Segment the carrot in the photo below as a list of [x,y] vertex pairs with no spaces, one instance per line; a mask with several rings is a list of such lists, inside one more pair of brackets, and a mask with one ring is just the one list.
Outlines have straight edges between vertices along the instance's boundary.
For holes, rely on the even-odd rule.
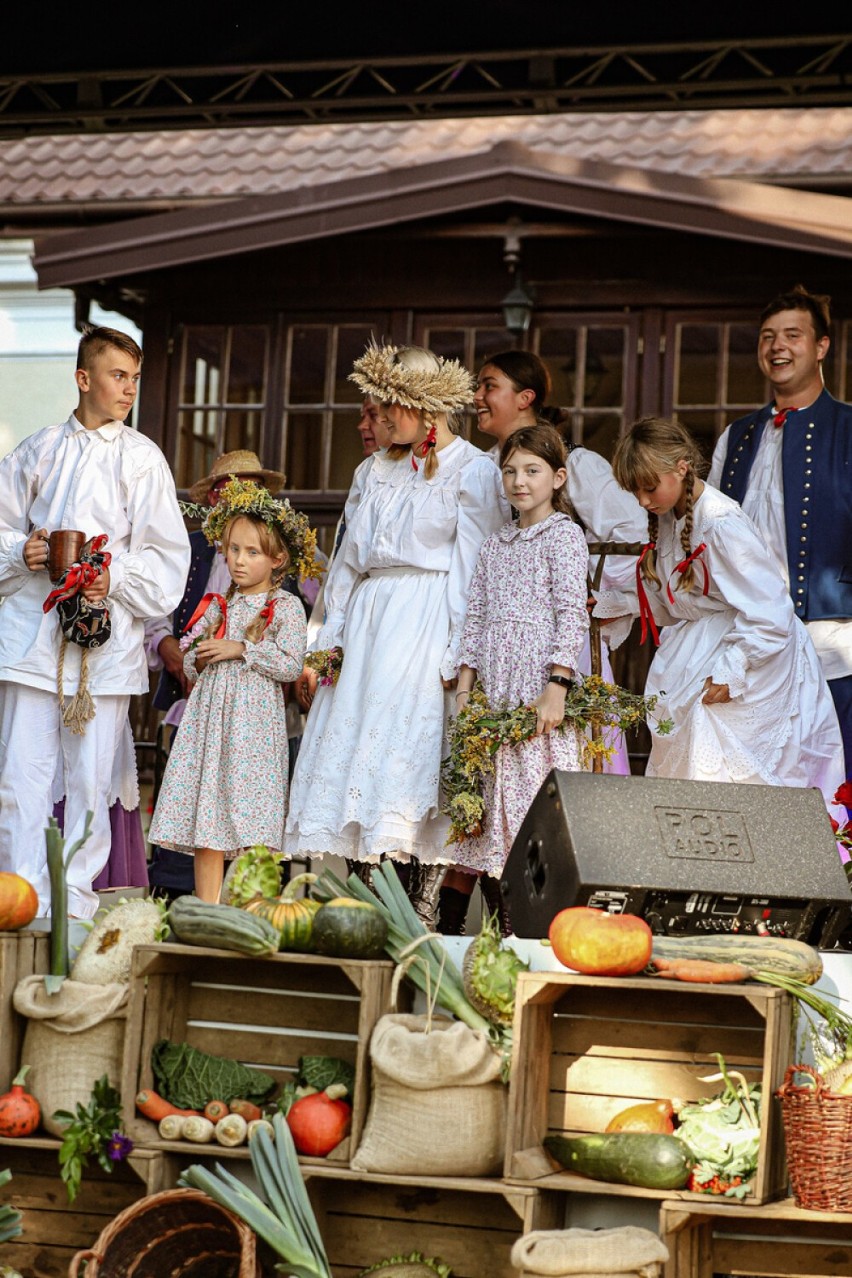
[[247,1100],[239,1099],[235,1099],[230,1102],[229,1108],[231,1113],[240,1114],[247,1122],[262,1118],[262,1110],[257,1105]]
[[204,1106],[204,1116],[215,1123],[227,1115],[230,1111],[227,1103],[220,1100],[211,1100]]
[[136,1107],[144,1116],[158,1123],[162,1118],[172,1115],[177,1115],[182,1117],[199,1116],[199,1111],[181,1109],[173,1105],[152,1090],[144,1090],[137,1093],[136,1098]]
[[749,980],[752,976],[751,969],[742,964],[734,962],[724,963],[699,959],[665,959],[654,955],[649,965],[655,974],[665,978],[694,983],[737,983]]

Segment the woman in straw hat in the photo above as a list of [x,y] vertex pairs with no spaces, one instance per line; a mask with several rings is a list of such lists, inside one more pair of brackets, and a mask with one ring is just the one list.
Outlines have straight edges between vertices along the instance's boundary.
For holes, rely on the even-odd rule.
[[382,408],[393,441],[386,454],[376,454],[356,504],[347,511],[347,527],[326,588],[326,620],[313,646],[315,650],[344,649],[339,682],[320,687],[309,716],[293,780],[285,848],[293,856],[339,855],[356,862],[377,862],[383,854],[403,862],[417,859],[410,892],[422,918],[432,924],[442,866],[452,860],[444,848],[449,824],[440,814],[439,778],[446,717],[451,707],[447,689],[455,679],[469,584],[481,542],[502,523],[498,472],[492,461],[451,429],[451,415],[473,401],[472,378],[460,364],[415,347],[371,346],[355,364],[351,379]]

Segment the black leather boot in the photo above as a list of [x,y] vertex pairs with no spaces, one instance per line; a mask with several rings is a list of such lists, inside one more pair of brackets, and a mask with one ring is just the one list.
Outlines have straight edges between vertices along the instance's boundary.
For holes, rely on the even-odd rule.
[[442,865],[427,865],[412,858],[410,877],[407,893],[416,914],[430,931],[435,931],[437,922],[438,894],[446,867]]
[[507,904],[500,890],[500,880],[491,876],[483,874],[479,879],[480,890],[482,894],[485,907],[491,915],[497,914],[501,933],[505,937],[512,934],[512,927]]
[[442,886],[439,892],[438,915],[437,931],[444,935],[464,935],[467,915],[471,898],[471,894],[463,892],[457,888]]

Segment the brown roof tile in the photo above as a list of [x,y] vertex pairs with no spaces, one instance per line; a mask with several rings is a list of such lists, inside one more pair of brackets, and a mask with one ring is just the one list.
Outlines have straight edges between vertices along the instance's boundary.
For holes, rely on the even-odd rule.
[[0,205],[49,205],[68,201],[140,204],[153,200],[179,203],[280,192],[432,161],[480,154],[501,141],[516,141],[529,148],[577,158],[694,177],[724,177],[813,182],[852,173],[852,108],[792,108],[780,110],[743,109],[678,113],[570,114],[268,128],[220,129],[111,135],[87,134],[0,141]]

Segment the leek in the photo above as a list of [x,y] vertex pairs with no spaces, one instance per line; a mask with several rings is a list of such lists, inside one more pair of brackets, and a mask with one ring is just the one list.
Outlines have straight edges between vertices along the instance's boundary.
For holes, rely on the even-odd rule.
[[331,1278],[331,1271],[314,1213],[307,1194],[289,1128],[281,1114],[273,1117],[274,1141],[265,1129],[258,1129],[249,1146],[252,1166],[263,1196],[257,1194],[219,1163],[213,1171],[199,1165],[191,1165],[181,1175],[179,1185],[200,1190],[246,1223],[286,1264],[275,1267],[295,1278]]

